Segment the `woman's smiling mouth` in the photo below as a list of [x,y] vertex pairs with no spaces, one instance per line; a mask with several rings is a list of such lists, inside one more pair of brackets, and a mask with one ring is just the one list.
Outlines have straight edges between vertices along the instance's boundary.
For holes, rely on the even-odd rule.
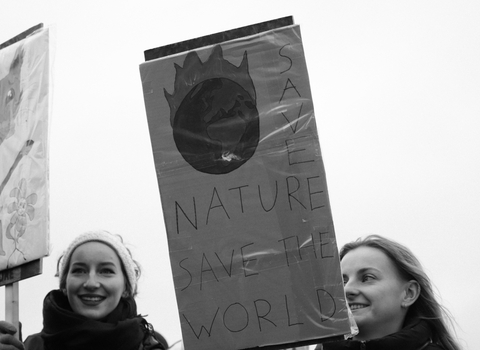
[[96,305],[103,301],[106,298],[101,296],[95,295],[80,295],[79,298],[84,304],[91,305]]
[[367,308],[367,305],[361,304],[349,304],[350,310],[352,311],[365,308],[366,306]]

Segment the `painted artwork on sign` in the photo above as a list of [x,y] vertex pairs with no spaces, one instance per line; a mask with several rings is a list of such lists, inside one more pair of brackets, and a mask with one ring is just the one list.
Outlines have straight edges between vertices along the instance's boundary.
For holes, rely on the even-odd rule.
[[170,257],[185,349],[240,349],[271,347],[283,348],[297,344],[313,344],[329,338],[341,337],[350,331],[333,223],[299,26],[290,25],[197,47],[152,59],[140,65],[140,70],[154,158],[168,238]]
[[[211,174],[223,174],[228,173],[236,169],[251,158],[258,144],[259,138],[259,116],[256,108],[255,89],[248,71],[248,65],[246,53],[239,67],[235,66],[223,58],[221,46],[217,45],[206,62],[202,63],[194,50],[186,56],[183,67],[177,67],[175,81],[175,89],[172,95],[165,91],[165,96],[169,104],[174,139],[178,150],[186,161],[199,171]],[[193,89],[190,84],[193,80],[198,82]]]
[[48,252],[48,151],[47,147],[49,104],[49,38],[47,29],[40,29],[25,38],[14,42],[0,49],[0,217],[0,270],[14,267],[44,257]]

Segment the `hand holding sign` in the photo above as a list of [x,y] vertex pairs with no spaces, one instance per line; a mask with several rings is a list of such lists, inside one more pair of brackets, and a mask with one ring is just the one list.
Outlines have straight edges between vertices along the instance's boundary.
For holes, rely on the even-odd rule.
[[11,324],[5,321],[0,321],[0,350],[24,350],[24,344],[13,335],[17,333],[17,329]]

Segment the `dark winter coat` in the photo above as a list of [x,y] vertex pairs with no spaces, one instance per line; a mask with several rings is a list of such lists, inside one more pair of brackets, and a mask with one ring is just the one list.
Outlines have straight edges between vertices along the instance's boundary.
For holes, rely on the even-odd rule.
[[[150,338],[145,341],[140,345],[139,350],[153,350],[167,349],[168,345],[164,337],[157,332],[155,332],[154,339]],[[45,350],[43,339],[41,337],[41,333],[37,333],[26,338],[25,344],[25,350]]]
[[72,310],[66,297],[60,290],[54,290],[47,295],[44,301],[43,311],[44,325],[42,331],[27,338],[24,345],[26,350],[87,350],[155,350],[166,349],[168,346],[164,338],[153,329],[142,316],[137,314],[134,298],[121,299],[116,309],[114,310],[102,320],[96,320],[90,319],[76,313]]
[[419,321],[409,326],[407,326],[398,332],[381,338],[364,341],[348,340],[319,344],[315,350],[445,350],[442,346],[433,343],[431,339],[432,333],[428,324],[424,321]]

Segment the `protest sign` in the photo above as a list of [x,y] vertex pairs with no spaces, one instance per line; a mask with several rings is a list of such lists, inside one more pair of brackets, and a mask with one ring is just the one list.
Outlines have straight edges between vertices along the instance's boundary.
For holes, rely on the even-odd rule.
[[[38,260],[48,254],[49,240],[48,138],[50,57],[49,50],[49,30],[39,25],[0,45],[0,218],[0,271],[4,271],[1,281],[9,283],[40,272],[42,266]],[[25,264],[29,266],[24,272],[14,268]]]
[[140,70],[147,116],[168,239],[169,251],[185,349],[221,349],[278,348],[299,344],[311,344],[350,333],[331,211],[299,26],[288,17],[272,21],[146,51],[147,62],[140,64]]

